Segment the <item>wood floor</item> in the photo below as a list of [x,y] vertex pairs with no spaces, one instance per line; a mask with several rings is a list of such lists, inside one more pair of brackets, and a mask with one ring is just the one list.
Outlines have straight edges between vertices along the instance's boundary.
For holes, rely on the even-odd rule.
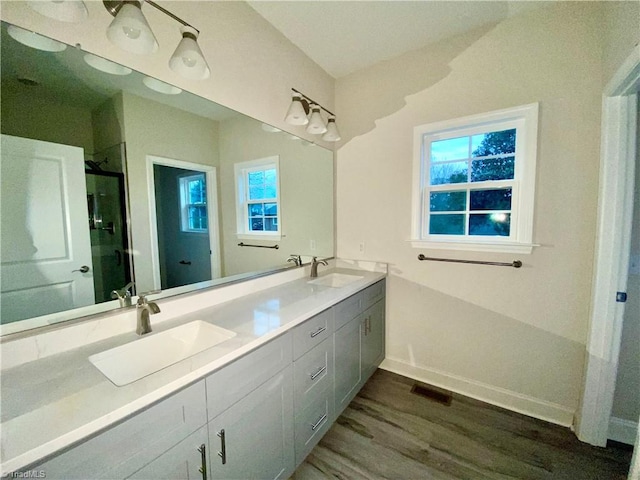
[[626,479],[632,452],[623,445],[599,448],[579,442],[570,430],[455,394],[449,406],[412,393],[413,380],[379,369],[291,478],[295,480],[424,479],[444,480],[459,479],[479,480],[488,479],[541,479],[594,480]]

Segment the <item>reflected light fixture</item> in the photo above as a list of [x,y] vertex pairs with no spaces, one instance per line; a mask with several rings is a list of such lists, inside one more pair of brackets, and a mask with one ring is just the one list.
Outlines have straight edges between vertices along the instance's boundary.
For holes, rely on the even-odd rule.
[[115,17],[107,31],[107,36],[111,42],[123,49],[135,53],[144,54],[156,52],[158,48],[158,43],[151,29],[142,12],[142,4],[148,4],[168,16],[182,25],[180,30],[182,38],[169,61],[169,68],[185,78],[195,80],[202,80],[210,77],[211,72],[203,53],[197,42],[200,31],[152,0],[132,1],[103,0],[104,7]]
[[107,37],[113,44],[127,51],[137,54],[148,54],[157,51],[158,47],[158,42],[141,10],[141,2],[137,1],[131,2],[122,2],[115,15],[115,17],[107,29]]
[[75,23],[84,20],[89,16],[85,5],[82,0],[29,0],[28,4],[33,10],[49,18],[65,22]]
[[122,76],[132,74],[132,69],[108,60],[90,53],[86,53],[83,58],[86,63],[95,69],[109,74]]
[[66,49],[67,45],[36,33],[10,24],[7,29],[7,33],[15,40],[22,44],[35,49],[50,52],[59,52]]
[[[340,141],[341,137],[337,128],[335,115],[324,107],[296,89],[292,88],[292,101],[285,117],[285,122],[291,125],[306,125],[305,132],[318,135],[322,135],[322,140],[331,142]],[[323,116],[322,112],[323,110],[328,116],[326,124]]]
[[162,94],[171,95],[176,95],[181,93],[182,89],[161,81],[152,77],[145,76],[142,81],[144,85],[150,89]]
[[210,70],[202,52],[197,43],[198,32],[195,28],[186,25],[181,28],[182,38],[171,58],[169,62],[170,68],[184,77],[190,79],[199,80],[209,78],[210,74]]

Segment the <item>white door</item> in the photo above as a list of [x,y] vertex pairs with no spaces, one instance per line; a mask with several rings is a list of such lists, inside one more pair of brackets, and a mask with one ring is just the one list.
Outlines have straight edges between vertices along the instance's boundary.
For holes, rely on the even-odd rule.
[[94,304],[94,292],[83,152],[82,148],[10,136],[2,135],[0,163],[1,221],[0,291],[1,323],[6,324],[15,321]]

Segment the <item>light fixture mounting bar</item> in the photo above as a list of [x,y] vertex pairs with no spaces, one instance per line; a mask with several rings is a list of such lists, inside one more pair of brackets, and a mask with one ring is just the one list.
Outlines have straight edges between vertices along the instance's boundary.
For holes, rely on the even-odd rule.
[[178,17],[170,11],[159,5],[155,2],[151,0],[140,0],[136,1],[126,0],[123,1],[119,0],[102,0],[105,7],[110,14],[115,17],[123,4],[128,3],[132,3],[139,4],[146,3],[152,6],[166,15],[170,17],[178,22],[183,25],[191,28],[195,30],[199,34],[200,32],[197,28]]
[[291,88],[291,90],[301,95],[308,103],[317,105],[319,107],[330,115],[334,117],[337,116],[320,104],[309,97],[295,88]]

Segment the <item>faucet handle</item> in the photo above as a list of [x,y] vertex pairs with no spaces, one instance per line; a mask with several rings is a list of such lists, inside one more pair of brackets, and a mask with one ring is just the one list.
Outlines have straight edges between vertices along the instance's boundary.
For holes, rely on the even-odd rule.
[[161,293],[161,290],[153,290],[155,291],[144,292],[139,294],[138,297],[137,304],[138,306],[142,306],[147,304],[147,299],[146,297],[150,295],[157,294]]

